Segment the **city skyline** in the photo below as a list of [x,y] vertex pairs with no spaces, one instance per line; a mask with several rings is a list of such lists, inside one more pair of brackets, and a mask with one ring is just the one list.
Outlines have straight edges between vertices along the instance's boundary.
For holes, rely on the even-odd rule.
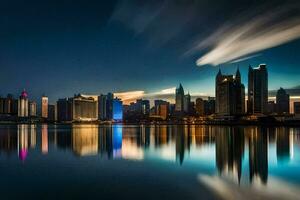
[[[88,5],[84,3],[71,3],[67,1],[56,3],[51,1],[40,3],[32,1],[15,4],[11,2],[2,2],[1,25],[4,30],[0,38],[2,44],[0,62],[1,68],[0,83],[6,87],[1,88],[0,94],[5,95],[13,90],[17,96],[24,87],[32,97],[37,100],[44,93],[49,97],[50,102],[64,96],[70,96],[76,93],[96,94],[109,92],[137,94],[144,96],[160,96],[166,90],[177,87],[180,82],[187,88],[192,96],[200,93],[206,96],[214,96],[214,87],[212,83],[220,65],[222,72],[233,75],[238,65],[247,90],[247,75],[248,65],[257,66],[262,63],[266,63],[269,67],[269,90],[276,90],[281,87],[286,89],[293,88],[299,88],[299,67],[300,61],[297,55],[299,51],[298,29],[299,23],[299,4],[295,1],[268,1],[254,3],[248,0],[242,2],[234,1],[230,7],[224,0],[217,0],[210,3],[196,2],[183,3],[164,1],[155,4],[120,1],[92,2]],[[257,31],[258,38],[247,38],[255,43],[255,51],[249,52],[249,48],[239,39],[235,42],[242,44],[237,47],[232,44],[235,48],[240,48],[239,55],[228,51],[227,57],[214,54],[214,48],[209,47],[216,41],[223,45],[223,41],[218,41],[215,36],[219,34],[221,39],[227,40],[232,37],[224,27],[228,25],[229,29],[238,35],[244,30],[237,29],[238,25],[244,26],[253,24],[251,31]],[[273,31],[274,36],[278,36],[279,43],[272,40],[263,45],[259,43],[263,40],[263,30]],[[209,59],[202,62],[208,64],[197,67],[196,61],[208,55],[213,55],[214,63]],[[271,21],[268,27],[262,20],[262,16]],[[282,40],[282,34],[290,31],[286,41]],[[241,21],[234,20],[232,15],[243,16]],[[207,42],[207,47],[202,50],[203,42]],[[169,24],[169,29],[164,28],[164,24]],[[261,24],[261,29],[257,30],[257,24]],[[280,24],[286,25],[286,30],[282,28]],[[214,14],[222,12],[222,16]],[[275,11],[270,15],[269,10]]]

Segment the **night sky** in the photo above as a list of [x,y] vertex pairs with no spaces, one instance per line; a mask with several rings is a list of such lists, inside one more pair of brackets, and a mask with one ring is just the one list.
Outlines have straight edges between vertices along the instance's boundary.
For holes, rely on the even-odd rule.
[[223,0],[183,1],[91,1],[40,0],[36,1],[7,0],[0,3],[0,85],[0,93],[3,97],[8,93],[18,94],[25,88],[34,100],[44,94],[49,96],[51,103],[59,98],[71,96],[75,93],[96,94],[105,93],[110,91],[115,92],[142,91],[144,96],[158,95],[170,91],[164,89],[175,88],[180,82],[190,94],[214,95],[214,78],[220,67],[224,73],[234,73],[239,65],[244,84],[247,85],[247,72],[249,64],[256,66],[261,63],[266,63],[269,71],[269,89],[274,90],[280,87],[289,88],[300,88],[300,4],[295,1]]

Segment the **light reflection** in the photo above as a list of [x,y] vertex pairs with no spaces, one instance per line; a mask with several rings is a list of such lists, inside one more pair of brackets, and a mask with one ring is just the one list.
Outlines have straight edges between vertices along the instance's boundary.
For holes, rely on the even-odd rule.
[[[274,128],[254,127],[234,127],[191,125],[183,125],[171,126],[167,125],[157,126],[129,126],[115,125],[109,126],[87,125],[74,124],[68,127],[60,128],[50,126],[45,124],[40,127],[25,124],[21,125],[17,125],[17,131],[13,128],[0,129],[0,154],[13,155],[16,151],[20,160],[25,161],[31,151],[40,151],[39,147],[41,143],[41,154],[47,154],[49,150],[63,152],[72,152],[77,156],[98,156],[103,159],[120,159],[140,161],[154,158],[166,162],[171,162],[178,165],[187,166],[191,164],[200,165],[206,165],[215,168],[216,175],[224,178],[238,185],[247,182],[253,185],[261,184],[266,186],[269,182],[270,160],[277,159],[277,163],[271,163],[271,165],[289,166],[291,164],[295,149],[299,149],[300,143],[300,133],[299,129],[282,127]],[[41,135],[37,137],[37,129],[41,127]],[[271,148],[273,153],[269,153]]]

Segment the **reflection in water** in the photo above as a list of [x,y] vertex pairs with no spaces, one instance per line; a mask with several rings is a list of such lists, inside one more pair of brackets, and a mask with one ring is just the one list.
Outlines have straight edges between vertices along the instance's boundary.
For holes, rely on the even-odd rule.
[[[47,154],[49,148],[57,148],[58,151],[71,151],[78,156],[99,156],[105,159],[112,159],[117,158],[135,160],[143,160],[154,156],[160,159],[177,161],[179,165],[183,165],[185,162],[196,161],[200,163],[197,159],[202,158],[207,162],[214,161],[218,176],[228,178],[235,183],[240,184],[242,179],[251,183],[256,183],[267,184],[269,171],[270,153],[270,145],[276,148],[275,154],[277,162],[285,165],[292,161],[295,145],[299,148],[300,144],[299,129],[295,128],[234,127],[212,126],[191,126],[187,125],[169,126],[165,125],[161,126],[124,126],[120,125],[108,126],[86,125],[74,125],[60,128],[44,124],[40,126],[23,124],[16,127],[10,126],[4,127],[0,129],[0,155],[13,156],[16,151],[20,160],[25,161],[29,154],[28,148],[39,151],[43,154]],[[41,150],[37,149],[40,145]]]

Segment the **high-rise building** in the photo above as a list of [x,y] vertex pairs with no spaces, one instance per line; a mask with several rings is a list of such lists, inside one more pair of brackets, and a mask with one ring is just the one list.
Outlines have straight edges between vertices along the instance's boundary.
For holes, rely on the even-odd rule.
[[107,94],[106,109],[106,117],[108,120],[112,120],[113,118],[113,103],[114,97],[113,93],[109,93]]
[[33,117],[37,116],[37,105],[35,101],[30,101],[29,104],[29,116]]
[[175,105],[175,111],[178,112],[183,112],[184,110],[184,90],[181,84],[180,84],[178,88],[176,88]]
[[24,90],[23,90],[19,98],[18,103],[18,116],[21,117],[28,117],[28,95],[26,91]]
[[71,121],[72,119],[73,113],[72,115],[73,109],[73,102],[71,98],[70,100],[66,98],[64,99],[60,99],[58,100],[56,106],[57,104],[57,120],[61,122],[67,121]]
[[294,114],[300,114],[300,102],[294,102]]
[[277,112],[279,114],[285,114],[289,113],[290,107],[290,97],[283,88],[280,88],[277,92],[276,96],[276,100]]
[[185,113],[189,113],[191,109],[190,110],[191,102],[191,97],[189,93],[186,95],[184,95],[184,98],[183,109]]
[[150,104],[149,100],[138,99],[137,101],[136,99],[136,111],[143,115],[149,115],[150,111]]
[[249,114],[253,114],[260,113],[264,114],[267,113],[268,101],[268,75],[267,68],[265,64],[260,64],[258,68],[253,68],[249,65],[248,80],[248,104],[247,109]]
[[244,86],[241,82],[241,77],[239,71],[240,70],[237,70],[235,78],[233,75],[222,75],[221,71],[220,69],[216,77],[216,113],[219,115],[236,115],[243,114],[245,109],[244,105],[245,99]]
[[196,113],[201,116],[205,115],[204,114],[204,100],[201,98],[197,98],[196,101]]
[[43,95],[41,101],[41,117],[47,119],[48,117],[48,97]]
[[50,105],[49,103],[48,108],[48,120],[52,122],[58,121],[57,120],[57,110],[56,105]]
[[113,120],[118,121],[122,121],[123,119],[123,104],[121,100],[122,99],[116,98],[114,99],[113,100]]
[[107,95],[100,94],[102,95],[98,96],[98,119],[101,120],[106,120],[107,115],[106,108]]

